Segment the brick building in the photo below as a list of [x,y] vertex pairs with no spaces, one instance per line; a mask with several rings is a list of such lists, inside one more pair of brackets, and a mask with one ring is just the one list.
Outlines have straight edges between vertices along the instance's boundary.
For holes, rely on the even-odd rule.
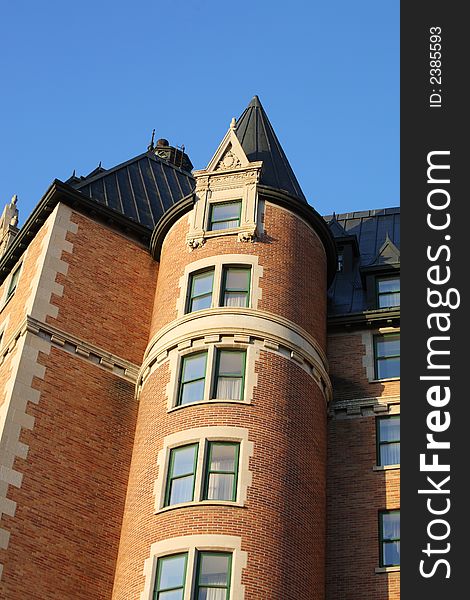
[[98,168],[88,175],[54,182],[19,231],[16,198],[6,207],[0,222],[0,598],[138,600],[382,600],[399,598],[399,211],[387,209],[321,217],[307,202],[257,96],[228,131],[205,170],[193,171],[189,156],[163,139],[151,144],[145,153],[111,169]]

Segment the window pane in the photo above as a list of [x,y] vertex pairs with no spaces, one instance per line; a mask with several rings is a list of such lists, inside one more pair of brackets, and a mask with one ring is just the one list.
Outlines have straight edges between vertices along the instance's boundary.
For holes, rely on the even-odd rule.
[[228,375],[242,375],[244,359],[245,353],[240,352],[228,351],[220,351],[219,356],[219,374]]
[[228,221],[235,220],[238,222],[241,202],[232,202],[234,203],[229,203],[213,204],[212,206],[211,219],[213,223],[216,221]]
[[384,279],[378,281],[378,289],[379,293],[396,292],[400,292],[400,281],[397,277],[397,279]]
[[199,380],[194,382],[185,384],[183,386],[179,404],[182,405],[202,401],[204,398],[204,392],[205,380]]
[[217,383],[216,398],[220,400],[237,400],[241,399],[242,395],[242,378],[228,377],[230,378],[219,377]]
[[176,590],[160,592],[157,596],[158,600],[183,600],[184,589],[178,589],[180,590]]
[[207,272],[201,273],[193,276],[192,283],[192,296],[198,296],[203,294],[212,293],[213,279],[214,271],[209,271]]
[[400,443],[399,442],[395,443],[391,443],[380,446],[380,465],[384,466],[389,465],[396,465],[400,464]]
[[237,446],[234,444],[222,444],[224,445],[212,443],[211,446],[211,456],[210,471],[224,471],[235,472],[235,463],[237,451]]
[[235,476],[232,474],[227,474],[211,473],[209,477],[207,493],[207,500],[225,500],[232,501],[234,494],[234,482]]
[[212,294],[207,295],[192,299],[190,304],[189,311],[190,312],[201,310],[208,308],[211,308],[212,302]]
[[390,293],[382,295],[379,296],[379,308],[387,307],[400,306],[400,294],[399,292],[397,293]]
[[400,440],[400,417],[393,417],[391,418],[383,418],[379,420],[380,442],[389,442],[396,441]]
[[203,378],[205,377],[206,364],[207,352],[197,354],[184,357],[183,362],[183,382],[194,381],[192,380]]
[[199,576],[198,581],[200,586],[212,586],[210,585],[224,586],[228,586],[228,577],[230,556],[227,554],[216,554],[200,553]]
[[383,562],[384,566],[400,565],[400,541],[390,542],[383,543]]
[[194,470],[194,466],[197,446],[195,445],[185,447],[172,450],[172,477],[177,477],[183,475],[192,474]]
[[[158,570],[158,591],[171,589],[184,586],[184,578],[187,554],[181,554],[173,556],[159,559]],[[158,597],[170,598],[170,596],[162,596],[161,593]]]
[[379,379],[382,379],[400,376],[400,358],[388,358],[386,359],[379,359],[377,363],[377,375]]
[[393,512],[383,513],[382,518],[382,540],[393,539],[400,539],[400,514],[397,510]]
[[400,354],[400,339],[399,335],[388,335],[390,336],[377,337],[376,340],[377,356],[382,357],[391,356]]
[[198,600],[226,600],[228,591],[226,589],[208,588],[210,589],[204,588],[199,588]]
[[248,290],[249,284],[249,280],[250,270],[246,268],[241,269],[239,268],[229,268],[226,270],[225,283],[225,288],[228,290]]
[[168,504],[171,505],[180,503],[185,502],[191,502],[193,499],[194,477],[193,474],[189,476],[176,479],[171,482],[171,489],[170,496]]
[[247,292],[225,292],[224,297],[224,306],[239,307],[246,307],[248,304],[248,296]]

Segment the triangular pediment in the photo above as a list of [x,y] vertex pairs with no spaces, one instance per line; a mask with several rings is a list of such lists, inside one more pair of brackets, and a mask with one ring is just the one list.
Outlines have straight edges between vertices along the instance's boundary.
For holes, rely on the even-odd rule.
[[206,172],[210,172],[247,167],[250,163],[235,133],[235,124],[233,120],[232,123],[227,133],[224,137],[216,152],[207,166]]
[[400,264],[400,251],[395,245],[388,235],[388,232],[384,243],[379,250],[378,254],[374,263],[378,265],[385,264]]

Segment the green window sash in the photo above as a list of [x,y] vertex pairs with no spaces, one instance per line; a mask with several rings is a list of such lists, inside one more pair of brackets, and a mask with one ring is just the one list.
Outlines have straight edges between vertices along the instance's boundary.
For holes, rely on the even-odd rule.
[[401,376],[400,375],[400,334],[387,334],[374,336],[375,373],[376,379],[383,379]]
[[198,443],[184,446],[171,449],[169,463],[165,497],[165,506],[169,506],[180,503],[193,501],[198,451]]
[[400,510],[394,510],[392,511],[383,511],[379,513],[380,549],[380,566],[383,567],[400,565]]
[[189,291],[186,313],[188,313],[209,308],[211,307],[212,303],[213,284],[214,276],[214,269],[192,274],[190,278]]
[[195,600],[229,600],[230,594],[230,585],[231,575],[232,557],[232,553],[212,552],[198,552],[197,560]]
[[156,577],[153,598],[155,600],[183,600],[185,587],[188,553],[182,553],[164,557],[158,558]]
[[251,268],[234,266],[232,267],[225,267],[223,273],[223,281],[221,299],[221,306],[248,307],[249,303],[251,272]]
[[239,452],[240,444],[229,442],[209,442],[207,452],[207,459],[205,473],[205,480],[203,500],[217,500],[236,501],[239,459]]
[[377,280],[377,306],[380,308],[386,308],[400,305],[400,278],[384,278]]
[[380,417],[377,420],[377,465],[382,466],[396,464],[400,463],[400,415],[390,415],[392,416]]
[[209,229],[210,231],[239,227],[241,215],[241,201],[231,202],[215,203],[210,205]]
[[246,351],[234,350],[222,350],[218,349],[217,352],[215,382],[213,398],[220,400],[243,400],[245,375]]
[[207,351],[184,356],[181,365],[181,370],[177,405],[183,405],[195,402],[202,401],[204,397],[205,382],[207,361]]

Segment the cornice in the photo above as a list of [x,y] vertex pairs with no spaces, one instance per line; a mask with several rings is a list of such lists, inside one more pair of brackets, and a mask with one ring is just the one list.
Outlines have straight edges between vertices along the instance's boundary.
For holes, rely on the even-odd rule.
[[86,196],[70,186],[56,179],[53,182],[14,239],[6,252],[0,259],[0,285],[12,268],[18,261],[34,237],[45,222],[58,203],[62,202],[72,208],[77,210],[110,226],[117,228],[146,246],[149,244],[151,232],[148,228],[105,206]]
[[376,326],[382,322],[384,323],[396,325],[400,318],[400,307],[394,307],[389,309],[381,309],[366,311],[362,311],[354,313],[347,313],[336,315],[329,315],[327,320],[329,329],[339,327],[346,328],[353,327]]

